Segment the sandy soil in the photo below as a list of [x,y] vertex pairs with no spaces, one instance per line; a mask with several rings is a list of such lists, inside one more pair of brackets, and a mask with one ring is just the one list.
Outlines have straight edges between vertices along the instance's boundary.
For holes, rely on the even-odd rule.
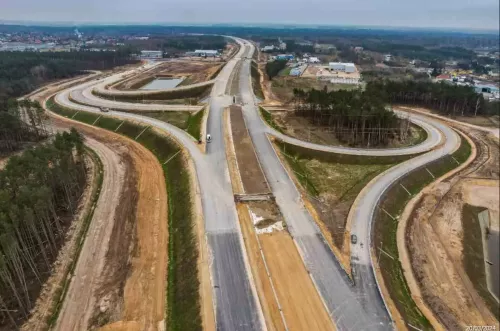
[[[424,191],[409,220],[406,235],[407,249],[411,262],[413,273],[418,284],[417,290],[410,282],[410,287],[417,303],[421,300],[430,308],[445,329],[463,329],[468,325],[498,325],[498,322],[491,313],[467,276],[462,263],[462,240],[463,232],[461,216],[463,205],[467,203],[477,206],[483,206],[490,209],[493,215],[498,215],[499,196],[498,187],[498,180],[493,180],[494,184],[489,180],[471,178],[486,175],[498,179],[497,155],[493,150],[495,146],[487,143],[485,147],[478,144],[477,157],[474,161],[457,175],[432,186]],[[476,139],[477,135],[472,136]],[[400,236],[398,232],[398,241]]]
[[348,73],[340,71],[330,71],[328,65],[308,65],[306,69],[302,75],[302,77],[312,78],[316,78],[318,76],[330,77],[332,78],[336,77],[355,78],[360,79],[360,74],[358,70],[352,73]]
[[[258,64],[258,68],[260,75],[260,82],[261,86],[265,99],[265,103],[271,105],[281,104],[277,96],[273,93],[272,88],[272,83],[268,78],[267,74],[265,72],[265,61],[264,63],[260,63]],[[258,58],[264,58],[265,60],[265,54],[260,53]]]
[[258,235],[262,248],[285,318],[289,330],[333,330],[334,326],[312,281],[305,267],[292,239],[288,233],[282,231],[269,234]]
[[282,331],[286,330],[280,312],[280,308],[275,296],[270,279],[267,273],[259,244],[249,212],[248,207],[242,203],[237,203],[237,210],[246,249],[259,299],[263,312],[268,331]]
[[104,177],[102,193],[70,287],[57,324],[57,329],[66,330],[87,329],[91,323],[102,324],[119,320],[138,323],[140,330],[162,330],[165,310],[165,297],[167,262],[167,205],[165,184],[162,170],[156,158],[146,149],[131,140],[110,132],[80,124],[74,124],[84,135],[105,144],[100,156],[104,164]]
[[168,239],[167,230],[167,201],[165,180],[162,168],[154,155],[145,148],[129,139],[127,139],[130,154],[134,160],[134,164],[138,179],[138,199],[136,213],[137,244],[132,253],[131,272],[125,283],[123,321],[138,321],[142,330],[162,330],[164,323],[167,268],[167,245]]
[[[106,258],[107,245],[114,225],[116,208],[119,202],[121,194],[125,189],[124,176],[129,173],[131,164],[123,162],[118,152],[113,150],[97,140],[86,137],[86,142],[99,156],[103,164],[103,181],[101,193],[76,268],[58,319],[56,329],[60,330],[77,329],[87,329],[88,323],[98,299],[93,292],[97,285],[101,281],[100,277]],[[69,126],[67,122],[53,120],[58,127]]]

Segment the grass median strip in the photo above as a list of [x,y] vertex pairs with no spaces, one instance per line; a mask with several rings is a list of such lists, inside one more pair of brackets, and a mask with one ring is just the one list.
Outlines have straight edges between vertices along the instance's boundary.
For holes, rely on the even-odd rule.
[[191,114],[188,119],[186,131],[197,140],[201,139],[201,127],[205,111],[205,107],[203,109],[194,114]]
[[[201,330],[201,319],[199,293],[198,266],[197,262],[199,253],[196,240],[195,219],[192,213],[192,199],[190,189],[190,177],[184,158],[179,156],[172,157],[182,149],[172,140],[150,129],[143,132],[137,141],[150,150],[158,159],[162,166],[165,176],[168,200],[168,227],[169,231],[168,254],[169,258],[168,265],[168,275],[166,296],[167,304],[167,314],[166,329],[171,330]],[[132,139],[136,137],[146,126],[106,116],[102,116],[95,126],[113,131],[118,128],[117,132]],[[47,106],[50,110],[66,117],[72,111],[54,103],[53,99],[47,101]],[[101,114],[86,113],[84,117],[78,117],[80,121],[91,125]],[[164,164],[167,159],[171,160]]]
[[421,168],[415,170],[404,176],[390,187],[383,196],[374,215],[373,245],[377,255],[381,273],[389,293],[398,310],[401,314],[406,323],[424,330],[432,329],[431,325],[416,305],[412,298],[398,257],[397,238],[396,238],[398,222],[397,218],[401,215],[406,205],[418,192],[438,178],[454,169],[467,160],[471,152],[471,147],[467,140],[461,136],[461,144],[458,150],[451,155],[447,155]]

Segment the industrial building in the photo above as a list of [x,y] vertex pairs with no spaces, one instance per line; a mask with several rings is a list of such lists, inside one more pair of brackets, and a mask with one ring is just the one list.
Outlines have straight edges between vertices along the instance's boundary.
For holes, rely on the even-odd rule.
[[194,52],[195,56],[208,57],[215,57],[219,56],[219,52],[216,50],[195,50]]
[[304,60],[304,62],[313,63],[319,63],[321,62],[318,57],[308,57],[308,58]]
[[141,53],[140,57],[143,58],[150,58],[148,59],[155,58],[161,58],[163,57],[163,53],[162,51],[148,50],[142,50]]
[[294,59],[294,55],[290,54],[280,54],[275,57],[276,60],[292,60]]
[[352,63],[331,62],[330,62],[329,65],[329,69],[332,71],[340,71],[348,73],[352,73],[356,72],[356,68],[354,64]]
[[275,48],[275,46],[273,45],[267,45],[260,50],[263,52],[269,52],[274,50]]

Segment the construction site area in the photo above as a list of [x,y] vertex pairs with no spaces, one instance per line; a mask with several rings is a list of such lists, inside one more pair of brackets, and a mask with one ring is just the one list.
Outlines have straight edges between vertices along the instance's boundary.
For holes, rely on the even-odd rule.
[[455,174],[433,185],[424,191],[408,219],[406,234],[400,234],[401,245],[406,245],[411,266],[416,282],[409,282],[410,286],[419,286],[415,291],[432,311],[444,329],[460,329],[470,325],[494,325],[498,323],[498,269],[492,265],[499,255],[498,247],[499,215],[499,143],[480,131],[458,126],[474,140],[477,156],[468,166]]
[[[35,150],[21,163],[14,152],[0,161],[0,171],[30,163],[44,165],[51,177],[69,177],[65,164],[74,162],[83,179],[58,186],[53,197],[44,199],[45,187],[36,192],[36,207],[51,199],[68,199],[72,188],[78,193],[73,215],[59,213],[63,206],[32,213],[28,207],[7,209],[7,204],[0,205],[0,220],[12,217],[14,226],[4,226],[13,241],[0,237],[0,274],[0,289],[7,289],[10,297],[0,294],[0,331],[14,330],[191,331],[199,330],[282,331],[323,330],[459,330],[475,325],[499,327],[500,154],[498,129],[459,121],[414,105],[390,103],[353,85],[332,87],[331,79],[361,79],[354,64],[332,62],[327,66],[308,64],[299,78],[277,73],[271,80],[266,70],[268,57],[255,50],[255,44],[239,37],[223,37],[231,41],[206,58],[210,50],[200,48],[183,58],[147,60],[52,83],[19,100],[19,120],[36,123],[49,133],[41,140],[23,147],[50,145],[47,154],[61,161],[53,162]],[[20,244],[51,246],[51,257],[18,248]],[[19,188],[1,177],[26,203],[30,186]],[[172,81],[169,87],[143,88],[159,80]],[[39,278],[35,268],[45,263],[49,269]],[[41,182],[47,175],[34,171],[31,176]],[[59,230],[60,214],[69,225]],[[33,222],[35,216],[49,224]]]

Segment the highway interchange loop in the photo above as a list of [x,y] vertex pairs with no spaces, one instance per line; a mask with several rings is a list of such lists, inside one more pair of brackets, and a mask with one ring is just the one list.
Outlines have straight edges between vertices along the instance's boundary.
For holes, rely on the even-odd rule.
[[[238,99],[242,104],[245,120],[259,160],[294,241],[337,330],[393,330],[392,320],[378,287],[370,252],[370,236],[375,209],[382,195],[395,181],[409,172],[455,151],[460,146],[460,138],[456,132],[438,120],[421,115],[405,113],[409,120],[427,130],[427,139],[419,145],[395,149],[364,149],[317,145],[286,136],[267,126],[261,118],[251,84],[250,68],[254,47],[249,41],[232,37],[240,46],[240,50],[225,66],[214,80],[209,102],[209,113],[207,121],[207,130],[212,136],[212,143],[207,144],[206,153],[201,152],[193,138],[177,127],[161,121],[134,113],[123,111],[138,110],[198,110],[199,106],[187,106],[119,102],[100,98],[91,93],[93,89],[101,90],[140,71],[136,69],[66,88],[55,96],[55,101],[62,106],[80,111],[101,113],[99,107],[110,107],[109,115],[141,122],[167,132],[186,148],[194,162],[200,187],[206,235],[212,260],[211,270],[217,330],[266,330],[263,316],[247,260],[234,202],[222,134],[223,109],[233,103],[233,97],[226,93],[231,74],[236,66],[240,66]],[[421,154],[392,168],[378,176],[365,187],[354,203],[349,216],[352,223],[351,231],[364,245],[353,245],[351,252],[354,284],[341,267],[303,203],[299,192],[271,145],[269,136],[274,136],[288,143],[322,151],[358,155],[400,155]],[[143,69],[150,69],[155,64],[146,64]]]

